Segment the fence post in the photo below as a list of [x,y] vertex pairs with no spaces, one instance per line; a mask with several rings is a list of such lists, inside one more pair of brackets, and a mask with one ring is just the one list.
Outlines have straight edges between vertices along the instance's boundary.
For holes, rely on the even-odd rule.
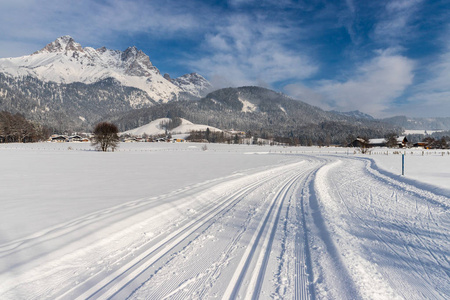
[[406,155],[402,154],[402,176],[404,176],[404,156]]

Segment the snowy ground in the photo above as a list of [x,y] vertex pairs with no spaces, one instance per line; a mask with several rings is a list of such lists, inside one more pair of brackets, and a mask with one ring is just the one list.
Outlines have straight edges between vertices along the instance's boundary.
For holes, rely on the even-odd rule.
[[355,154],[353,150],[334,148],[296,148],[220,145],[209,144],[207,152],[202,150],[202,144],[123,144],[116,153],[93,152],[88,144],[43,144],[0,144],[0,299],[126,299],[268,299],[448,299],[450,295],[450,154],[439,151],[405,150],[405,176],[401,176],[401,155],[386,149],[373,150],[371,155]]

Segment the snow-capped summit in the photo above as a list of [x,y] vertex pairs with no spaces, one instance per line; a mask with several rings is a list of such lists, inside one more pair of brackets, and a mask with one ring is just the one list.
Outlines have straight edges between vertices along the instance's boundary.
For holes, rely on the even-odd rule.
[[155,72],[158,74],[160,73],[158,69],[153,66],[149,58],[145,53],[133,46],[128,48],[121,54],[121,58],[125,71],[126,75],[139,76],[147,76],[145,77],[151,76],[150,70]]
[[76,51],[83,52],[83,49],[79,43],[75,42],[73,38],[70,36],[66,35],[59,38],[45,46],[44,48],[34,53],[34,55],[42,53],[55,53],[59,52]]
[[151,62],[149,56],[134,46],[128,48],[124,51],[111,50],[104,47],[97,49],[89,47],[84,48],[70,36],[62,36],[31,55],[21,57],[0,59],[0,72],[13,77],[31,76],[46,82],[68,83],[79,82],[90,84],[109,78],[113,78],[125,86],[135,87],[144,91],[155,101],[165,102],[176,99],[182,92],[198,97],[206,92],[205,87],[209,82],[199,75],[203,80],[192,81],[188,84],[180,85],[165,79]]
[[[196,73],[190,73],[171,80],[172,83],[179,87],[186,92],[187,92],[198,97],[200,97],[204,95],[211,90],[212,86],[204,77]],[[169,74],[164,74],[167,75]]]

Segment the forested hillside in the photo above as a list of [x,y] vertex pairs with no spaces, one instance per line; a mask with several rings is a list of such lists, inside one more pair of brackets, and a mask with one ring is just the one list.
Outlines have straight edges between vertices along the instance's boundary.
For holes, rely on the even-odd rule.
[[356,136],[377,137],[384,137],[387,133],[400,132],[400,128],[379,121],[362,118],[351,117],[326,111],[267,89],[258,87],[243,87],[239,88],[228,88],[215,91],[198,101],[179,101],[131,111],[124,114],[111,114],[104,119],[117,123],[121,130],[127,130],[144,125],[155,119],[165,117],[181,117],[198,124],[203,124],[223,129],[234,129],[249,132],[263,138],[275,137],[285,139],[291,143],[304,145],[313,144],[343,144],[349,142]]

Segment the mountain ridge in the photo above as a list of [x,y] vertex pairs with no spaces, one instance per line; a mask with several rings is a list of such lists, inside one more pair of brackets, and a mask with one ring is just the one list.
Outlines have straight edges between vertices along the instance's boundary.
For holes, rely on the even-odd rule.
[[[126,112],[105,116],[103,120],[113,122],[119,126],[120,130],[124,131],[142,126],[158,118],[183,118],[198,124],[203,124],[226,130],[234,129],[247,132],[262,138],[277,137],[287,139],[287,143],[307,145],[312,144],[344,144],[349,143],[357,136],[382,137],[391,132],[401,132],[400,128],[375,120],[342,115],[328,112],[280,93],[260,87],[241,87],[237,88],[225,88],[210,93],[198,101],[183,101],[171,102]],[[254,108],[251,110],[245,109],[247,105]]]
[[[123,51],[117,50],[111,50],[104,47],[96,49],[89,47],[84,48],[70,36],[63,36],[48,44],[43,48],[30,55],[20,57],[0,59],[0,72],[13,77],[19,77],[30,76],[46,82],[51,81],[62,84],[68,84],[76,82],[91,84],[109,78],[113,78],[119,81],[122,85],[137,88],[145,91],[154,102],[167,102],[190,96],[196,98],[203,96],[211,88],[211,84],[201,75],[196,74],[197,81],[202,83],[197,86],[194,81],[190,83],[189,88],[183,88],[188,85],[175,84],[165,79],[151,62],[149,56],[134,46],[130,47]],[[185,81],[185,77],[179,80]],[[150,101],[147,105],[153,105]]]
[[415,117],[397,116],[392,117],[380,119],[384,122],[388,123],[405,128],[407,130],[450,130],[450,117],[437,117],[433,118],[433,117],[428,118],[422,117],[421,118]]
[[174,117],[183,117],[193,122],[223,129],[237,129],[247,131],[258,131],[260,135],[265,134],[320,140],[331,139],[343,139],[343,135],[382,136],[388,131],[396,131],[396,126],[383,124],[358,112],[346,113],[328,112],[275,91],[259,87],[224,88],[206,94],[211,88],[211,84],[203,77],[196,73],[190,73],[173,79],[167,74],[162,75],[145,53],[133,46],[123,51],[100,48],[83,47],[70,36],[63,36],[30,55],[14,58],[0,59],[0,110],[23,114],[27,118],[44,124],[51,127],[56,131],[83,130],[89,131],[97,121],[107,118],[118,121],[121,131],[141,126],[157,118]]

